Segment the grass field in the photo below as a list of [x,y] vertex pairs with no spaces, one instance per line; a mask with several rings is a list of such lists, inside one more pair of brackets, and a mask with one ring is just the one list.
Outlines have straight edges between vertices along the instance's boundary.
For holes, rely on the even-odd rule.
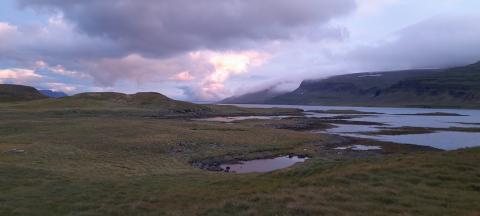
[[[61,115],[51,113],[47,105],[40,109],[29,108],[31,103],[2,105],[0,113],[0,215],[478,215],[480,211],[480,148],[448,152],[413,150],[407,146],[390,146],[387,153],[364,157],[344,157],[329,153],[324,146],[336,141],[337,137],[271,127],[272,121],[251,120],[233,124],[193,121],[187,118],[165,119],[140,115],[125,115],[121,112],[106,112],[93,109],[86,115],[64,109]],[[244,159],[273,156],[288,153],[302,153],[314,157],[305,163],[283,170],[262,174],[237,174],[205,171],[192,167],[189,163],[196,161]],[[222,115],[240,113],[231,107],[209,107]],[[242,110],[241,113],[265,114],[279,112],[270,110]],[[26,153],[8,153],[12,149],[23,149]]]

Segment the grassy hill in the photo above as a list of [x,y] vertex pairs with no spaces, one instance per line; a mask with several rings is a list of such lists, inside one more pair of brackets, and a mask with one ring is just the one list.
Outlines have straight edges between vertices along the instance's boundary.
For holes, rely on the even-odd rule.
[[[213,115],[266,114],[291,111],[282,109],[248,109],[229,106],[199,105],[173,100],[157,93],[141,93],[130,95],[118,93],[85,93],[59,99],[46,99],[0,104],[0,215],[247,215],[476,215],[480,210],[480,168],[480,148],[468,149],[450,152],[433,151],[408,145],[398,145],[365,140],[354,140],[355,144],[380,145],[384,149],[379,152],[339,153],[331,148],[348,140],[326,134],[292,130],[275,126],[287,124],[293,119],[275,120],[250,120],[233,123],[193,121],[189,118],[192,114]],[[192,162],[243,160],[274,157],[289,154],[308,154],[312,159],[289,168],[268,173],[237,174],[202,170],[192,166]],[[155,118],[175,115],[180,118]]]
[[112,92],[91,92],[89,93],[82,93],[75,95],[56,99],[40,96],[38,100],[24,101],[17,100],[13,103],[5,102],[0,104],[0,115],[8,115],[13,112],[18,113],[22,113],[29,116],[48,113],[51,116],[96,116],[100,115],[107,116],[146,116],[162,118],[179,118],[201,117],[235,115],[273,115],[298,114],[299,111],[292,109],[256,109],[242,108],[231,106],[207,105],[203,105],[171,99],[159,93],[151,92],[145,92],[133,94],[127,94]]
[[173,100],[159,93],[139,93],[130,95],[121,93],[109,92],[97,92],[95,93],[82,93],[73,96],[56,99],[51,98],[20,103],[7,103],[1,104],[0,109],[2,110],[27,111],[45,111],[71,113],[99,112],[103,111],[114,112],[123,112],[138,113],[142,112],[161,113],[180,113],[208,111],[211,108],[204,106],[191,103]]
[[[336,140],[327,135],[265,127],[268,122],[260,121],[248,121],[234,124],[176,119],[161,119],[130,116],[65,116],[53,118],[43,113],[26,117],[20,111],[0,116],[0,215],[341,215],[476,215],[480,210],[480,189],[479,148],[447,152],[416,151],[347,159],[325,147]],[[259,155],[267,157],[292,153],[305,153],[305,149],[313,157],[306,162],[290,168],[269,173],[236,174],[201,170],[190,165],[191,161],[213,158],[253,158]],[[25,153],[8,153],[13,149],[22,149]],[[407,147],[399,144],[396,148]],[[326,152],[330,152],[331,156],[325,156]]]
[[[302,83],[299,88],[292,92],[280,95],[269,99],[258,101],[254,103],[279,104],[290,104],[364,106],[395,106],[418,107],[453,107],[480,108],[480,62],[466,66],[437,70],[411,70],[384,72],[373,72],[342,75],[320,80],[307,80]],[[244,103],[239,100],[234,100],[229,103]],[[237,98],[245,98],[241,96]]]
[[36,89],[32,87],[20,85],[6,84],[0,84],[0,102],[8,102],[25,101],[41,99],[47,98],[47,97],[43,95]]
[[151,92],[144,92],[133,94],[127,94],[112,92],[99,92],[95,93],[82,93],[60,100],[63,106],[76,106],[83,105],[92,108],[125,108],[148,109],[162,110],[193,111],[208,110],[208,107],[187,102],[179,101],[171,99],[159,93]]

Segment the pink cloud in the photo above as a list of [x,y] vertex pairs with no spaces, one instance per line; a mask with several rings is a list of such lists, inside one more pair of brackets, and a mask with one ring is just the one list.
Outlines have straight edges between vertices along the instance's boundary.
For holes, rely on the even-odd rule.
[[8,69],[1,69],[0,72],[0,82],[11,81],[17,83],[23,83],[36,79],[42,78],[42,76],[38,74],[33,70],[28,69],[16,68],[12,68]]
[[181,72],[169,78],[172,80],[179,81],[190,81],[195,79],[196,78],[189,73],[191,72],[186,71],[182,71],[184,72]]
[[209,51],[202,51],[192,52],[174,57],[165,59],[159,58],[148,58],[137,54],[133,54],[119,59],[103,59],[99,61],[87,63],[90,74],[101,84],[105,86],[114,86],[119,82],[123,80],[134,80],[139,84],[150,83],[177,82],[196,81],[189,83],[190,87],[196,91],[198,99],[206,100],[214,100],[219,99],[230,94],[229,90],[225,89],[224,83],[232,77],[248,73],[253,68],[261,65],[268,60],[269,55],[265,53],[256,51],[221,52]]
[[201,84],[201,95],[202,99],[215,100],[228,96],[231,92],[225,88],[224,84],[230,77],[243,74],[248,73],[251,68],[260,66],[268,60],[269,55],[264,53],[253,51],[245,51],[243,52],[210,52],[206,53],[208,61],[213,67],[213,69],[207,77],[203,81]]
[[81,79],[90,78],[90,76],[84,73],[83,73],[76,71],[66,69],[65,67],[61,65],[51,66],[47,63],[44,61],[39,60],[41,61],[36,61],[34,65],[35,69],[43,69],[47,70],[52,73],[64,76],[73,78],[77,78]]
[[47,87],[51,90],[56,91],[60,91],[69,93],[73,92],[77,90],[77,86],[76,88],[75,86],[63,83],[57,83],[53,82],[55,83],[46,83],[43,85]]

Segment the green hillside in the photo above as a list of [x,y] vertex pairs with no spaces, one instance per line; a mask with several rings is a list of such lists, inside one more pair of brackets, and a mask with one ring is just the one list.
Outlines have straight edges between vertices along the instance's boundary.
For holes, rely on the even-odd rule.
[[43,95],[36,89],[32,87],[20,85],[6,84],[0,84],[0,102],[9,102],[24,101],[42,99],[47,98],[47,97]]
[[52,98],[40,97],[40,100],[24,101],[18,101],[14,103],[5,102],[0,104],[0,114],[19,113],[23,113],[28,116],[35,115],[43,115],[47,114],[51,116],[119,116],[143,116],[163,118],[174,118],[179,117],[183,118],[216,116],[231,115],[273,115],[296,114],[300,111],[292,109],[257,109],[243,108],[231,106],[209,105],[203,105],[171,99],[159,93],[151,92],[145,92],[133,94],[127,94],[112,92],[92,92],[88,93],[82,93],[75,95],[56,99]]
[[400,106],[423,107],[461,107],[476,108],[480,107],[480,62],[471,65],[441,70],[415,70],[384,72],[376,72],[352,74],[336,76],[321,80],[312,80],[304,81],[299,88],[292,92],[272,98],[262,103],[285,104],[335,105],[378,106]]

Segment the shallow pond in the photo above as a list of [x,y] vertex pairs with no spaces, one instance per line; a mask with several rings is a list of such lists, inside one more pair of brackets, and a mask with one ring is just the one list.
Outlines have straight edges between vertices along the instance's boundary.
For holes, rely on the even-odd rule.
[[296,156],[282,156],[270,159],[261,159],[246,161],[241,161],[237,163],[233,164],[221,164],[221,168],[225,170],[229,170],[229,172],[240,173],[263,173],[268,172],[289,167],[297,163],[303,162],[309,158],[303,158]]
[[[355,114],[350,115],[356,117],[350,120],[354,121],[361,121],[374,122],[386,124],[386,127],[421,127],[438,128],[461,127],[465,128],[470,127],[480,127],[480,110],[458,109],[434,109],[412,108],[395,108],[373,107],[356,107],[334,106],[319,106],[285,105],[236,105],[241,107],[264,108],[278,107],[283,108],[295,108],[305,110],[308,117],[330,117],[342,115],[344,116],[350,114],[328,114],[309,112],[307,111],[324,110],[355,110],[363,112],[373,112],[382,114],[361,115]],[[445,150],[453,150],[463,148],[480,146],[480,133],[452,132],[443,131],[425,134],[399,135],[385,135],[375,136],[356,134],[362,132],[371,132],[380,130],[376,126],[343,124],[335,124],[336,128],[329,129],[326,132],[340,135],[367,138],[383,141],[389,141],[398,143],[422,145]],[[463,115],[464,116],[446,116],[414,115],[423,113],[447,113]]]

